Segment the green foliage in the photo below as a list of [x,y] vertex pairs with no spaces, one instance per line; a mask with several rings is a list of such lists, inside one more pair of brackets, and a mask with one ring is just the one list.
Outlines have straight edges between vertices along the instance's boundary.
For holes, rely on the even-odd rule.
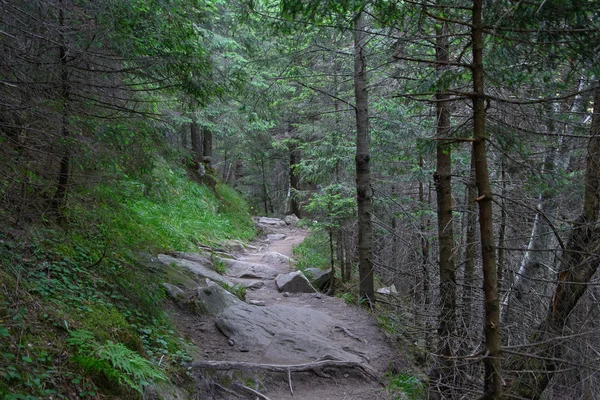
[[247,291],[247,287],[243,285],[239,284],[230,285],[226,283],[219,283],[223,288],[240,299],[240,300],[245,301]]
[[416,376],[406,373],[400,373],[395,375],[387,374],[386,377],[389,381],[388,382],[387,389],[391,396],[396,400],[420,400],[426,398],[426,389],[424,383]]
[[356,296],[352,293],[348,292],[341,292],[343,293],[338,293],[337,296],[338,296],[344,300],[347,304],[352,304],[350,305],[357,304],[357,300]]
[[92,332],[80,329],[70,333],[67,343],[75,348],[76,352],[72,359],[81,366],[86,374],[93,374],[102,375],[111,382],[119,384],[125,384],[142,394],[144,386],[156,381],[167,381],[166,375],[137,353],[129,349],[121,343],[115,343],[109,340],[103,343],[97,341]]
[[317,268],[326,269],[330,267],[330,252],[328,235],[322,231],[317,231],[308,236],[305,240],[293,249],[293,253],[297,260],[296,265],[296,269],[303,271],[308,268]]

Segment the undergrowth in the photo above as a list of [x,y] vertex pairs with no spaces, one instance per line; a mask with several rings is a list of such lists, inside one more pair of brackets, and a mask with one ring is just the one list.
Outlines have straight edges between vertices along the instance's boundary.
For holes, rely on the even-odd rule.
[[230,188],[218,183],[215,190],[189,181],[182,169],[169,167],[166,162],[159,162],[152,174],[136,179],[125,177],[113,183],[93,186],[72,194],[68,211],[69,228],[60,228],[48,223],[17,231],[0,228],[0,400],[51,398],[58,399],[73,398],[73,393],[80,398],[139,398],[143,387],[153,381],[164,381],[169,376],[184,380],[186,371],[183,365],[190,360],[185,340],[177,335],[162,310],[164,271],[140,261],[139,253],[194,250],[199,243],[214,245],[225,239],[251,240],[255,232],[245,202]]
[[293,253],[296,259],[296,268],[304,272],[308,268],[315,268],[326,269],[330,268],[330,258],[329,239],[327,233],[323,231],[317,231],[312,233],[301,243],[293,249]]

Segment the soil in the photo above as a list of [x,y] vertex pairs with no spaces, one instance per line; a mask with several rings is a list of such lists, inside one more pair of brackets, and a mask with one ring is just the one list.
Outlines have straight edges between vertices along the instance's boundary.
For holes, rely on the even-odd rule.
[[[278,304],[315,309],[324,312],[336,320],[336,325],[344,328],[363,341],[361,358],[382,378],[388,369],[391,361],[397,358],[396,350],[377,326],[371,315],[363,308],[345,303],[342,299],[321,294],[284,294],[277,290],[274,280],[265,280],[265,286],[256,290],[247,290],[246,299],[264,301],[266,305]],[[389,399],[381,382],[377,382],[355,370],[350,369],[344,370],[323,370],[330,378],[320,377],[311,372],[293,373],[292,378],[294,392],[292,397],[287,378],[284,374],[269,374],[259,373],[255,376],[244,375],[244,382],[251,381],[253,376],[255,384],[246,383],[272,400],[284,399],[307,400],[366,400]],[[197,360],[243,361],[257,363],[262,363],[260,354],[252,351],[241,351],[229,345],[228,340],[215,326],[215,317],[193,314],[170,303],[168,310],[177,328],[192,343],[196,346],[196,353],[192,356]],[[303,241],[309,232],[296,227],[287,226],[268,229],[271,233],[282,233],[286,237],[281,240],[260,239],[252,243],[248,250],[235,254],[237,260],[258,262],[266,252],[277,252],[292,258],[292,249]],[[213,398],[234,399],[234,395],[212,385],[210,392]],[[290,264],[268,264],[282,273],[286,273],[294,270]],[[331,334],[338,340],[358,340],[347,336],[341,329]],[[232,372],[228,376],[231,382]],[[247,398],[240,394],[240,398]],[[259,397],[246,397],[254,399]]]

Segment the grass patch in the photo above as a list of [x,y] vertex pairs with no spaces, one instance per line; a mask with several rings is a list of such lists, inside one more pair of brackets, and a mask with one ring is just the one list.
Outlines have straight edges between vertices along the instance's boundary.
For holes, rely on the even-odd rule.
[[387,389],[390,395],[396,400],[421,400],[426,398],[426,391],[425,384],[416,376],[406,373],[400,373],[395,375],[388,374],[386,377],[388,381]]
[[296,264],[296,268],[304,272],[307,268],[315,268],[326,269],[330,268],[330,258],[329,239],[326,232],[319,231],[313,233],[304,239],[305,240],[293,249],[293,253],[297,261]]

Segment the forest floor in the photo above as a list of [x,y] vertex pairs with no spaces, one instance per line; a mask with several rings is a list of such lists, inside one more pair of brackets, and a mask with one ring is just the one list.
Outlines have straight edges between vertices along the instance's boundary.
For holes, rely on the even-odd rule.
[[[348,349],[351,345],[354,353],[360,356],[361,361],[381,379],[391,364],[400,357],[389,340],[379,328],[370,313],[359,306],[346,304],[342,299],[323,294],[307,293],[284,293],[278,292],[274,279],[265,279],[262,288],[255,290],[247,290],[246,301],[254,300],[265,302],[267,306],[277,304],[294,307],[303,310],[317,310],[326,314],[334,321],[335,325],[343,328],[336,332],[332,331],[328,338],[341,348]],[[253,386],[270,399],[323,400],[362,400],[390,399],[382,383],[354,369],[327,368],[323,377],[311,372],[295,372],[291,374],[293,386],[293,396],[290,391],[288,379],[285,373],[259,374]],[[227,337],[215,326],[215,316],[192,314],[173,304],[168,308],[176,326],[197,348],[196,360],[238,361],[256,363],[265,363],[264,353],[253,348],[241,350],[231,344]],[[238,260],[249,262],[265,262],[263,256],[270,252],[276,252],[292,258],[292,249],[302,242],[308,234],[306,230],[290,226],[282,226],[270,229],[270,233],[284,234],[285,238],[278,240],[267,240],[266,236],[251,243],[247,250],[234,254]],[[281,263],[272,263],[268,265],[283,274],[294,270],[293,265]],[[235,398],[222,393],[215,389],[212,394],[217,398]],[[279,354],[285,360],[286,354]]]

